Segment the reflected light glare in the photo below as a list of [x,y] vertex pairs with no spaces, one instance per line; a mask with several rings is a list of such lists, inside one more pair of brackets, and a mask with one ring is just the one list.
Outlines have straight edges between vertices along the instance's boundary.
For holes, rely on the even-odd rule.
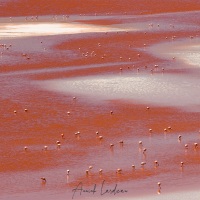
[[178,77],[174,75],[156,76],[150,76],[146,75],[138,77],[133,75],[131,76],[121,75],[119,76],[95,76],[79,78],[67,79],[57,79],[40,82],[40,86],[48,90],[51,90],[63,93],[73,93],[90,97],[91,99],[91,96],[95,97],[99,100],[126,99],[139,101],[144,103],[149,102],[155,104],[167,106],[184,106],[199,105],[200,95],[196,92],[200,87],[198,79],[194,78],[188,78],[184,76]]
[[30,36],[49,35],[69,34],[76,33],[80,33],[99,32],[103,32],[108,31],[106,32],[117,31],[125,31],[122,29],[118,29],[110,27],[98,26],[82,24],[76,23],[77,24],[67,23],[41,23],[33,24],[29,23],[31,24],[4,24],[4,25],[0,27],[0,37],[17,37]]

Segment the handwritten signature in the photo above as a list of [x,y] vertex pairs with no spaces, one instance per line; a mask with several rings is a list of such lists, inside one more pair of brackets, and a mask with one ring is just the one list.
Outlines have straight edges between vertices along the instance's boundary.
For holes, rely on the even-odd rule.
[[109,189],[105,187],[105,180],[103,180],[101,185],[99,189],[97,188],[97,184],[94,184],[92,187],[88,189],[89,188],[85,189],[83,186],[83,184],[81,181],[73,190],[72,188],[73,196],[72,194],[72,199],[74,199],[75,195],[78,195],[79,193],[80,196],[84,194],[85,193],[93,195],[98,194],[102,196],[108,194],[112,195],[116,195],[122,193],[126,193],[129,191],[125,189],[120,189],[118,188],[118,184],[114,184],[116,185],[112,188],[109,188]]

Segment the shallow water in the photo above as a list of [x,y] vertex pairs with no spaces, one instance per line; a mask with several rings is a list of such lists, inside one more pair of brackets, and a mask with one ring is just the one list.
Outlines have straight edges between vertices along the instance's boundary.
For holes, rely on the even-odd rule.
[[[186,131],[188,120],[183,126],[182,131],[173,130],[163,134],[163,128],[150,134],[148,130],[151,123],[163,123],[158,119],[171,120],[172,124],[181,119],[176,119],[177,108],[167,119],[161,113],[158,118],[143,110],[141,119],[139,111],[134,113],[134,117],[128,111],[123,112],[124,105],[128,102],[134,103],[128,106],[132,109],[136,103],[148,105],[161,106],[159,113],[165,106],[180,108],[189,111],[199,112],[200,96],[198,92],[200,88],[198,74],[190,73],[171,73],[166,69],[163,73],[160,67],[152,73],[148,70],[131,68],[131,70],[113,71],[112,75],[101,73],[104,75],[86,75],[74,78],[61,78],[49,79],[40,81],[36,80],[38,75],[56,74],[58,72],[76,72],[80,69],[94,69],[129,64],[125,62],[111,62],[92,65],[82,65],[66,67],[18,70],[14,72],[2,73],[0,81],[3,86],[0,90],[1,99],[5,106],[1,107],[3,120],[1,132],[2,146],[0,150],[3,154],[2,161],[8,165],[0,175],[1,199],[65,199],[70,199],[72,195],[72,189],[80,179],[88,187],[96,183],[99,187],[104,176],[108,187],[112,187],[116,181],[120,187],[130,190],[128,195],[137,199],[136,195],[150,194],[159,199],[177,197],[172,190],[188,190],[199,187],[199,150],[193,147],[193,142],[199,142],[199,132]],[[40,22],[36,24],[27,21],[26,25],[13,24],[7,31],[2,31],[2,35],[8,34],[18,36],[23,32],[23,36],[31,36],[37,30],[37,36],[55,34],[62,34],[67,32],[74,33],[128,30],[127,26],[134,28],[135,23],[128,23],[109,26],[93,26],[82,24],[80,29],[80,23],[71,24],[67,28],[67,24],[55,23],[46,24],[44,29],[37,29],[44,25]],[[23,51],[36,52],[38,56],[43,50],[40,39],[34,38],[20,40],[16,37],[12,42],[17,45],[12,47],[11,51],[18,53]],[[180,40],[180,45],[175,42],[168,42],[166,46],[173,49],[173,54],[168,57],[181,55],[180,58],[194,55],[198,62],[198,48],[192,43],[191,48],[186,50],[181,44],[185,42]],[[168,20],[157,20],[157,15],[153,21],[147,17],[146,22],[138,25],[142,31],[157,32],[167,31]],[[62,149],[56,149],[55,142],[63,131],[66,135],[66,139],[62,141]],[[180,31],[187,27],[197,27],[186,23],[179,25],[170,31]],[[165,44],[158,44],[162,47],[154,56],[158,53],[162,58],[166,58]],[[53,55],[55,51],[47,48],[53,43],[52,38],[48,38],[46,47],[48,53]],[[76,199],[99,199],[104,197],[99,195],[95,196],[86,195]],[[158,180],[163,184],[161,196],[156,196]],[[91,174],[86,178],[85,171],[89,165],[94,165]],[[96,130],[100,130],[105,140],[99,141],[96,137]],[[6,63],[10,63],[10,55],[6,54],[0,59]],[[149,27],[149,21],[160,23],[160,27]],[[122,111],[111,116],[109,111],[113,108],[117,111],[120,107]],[[47,185],[41,185],[40,177],[47,177]],[[122,103],[116,106],[112,105],[112,100],[122,100]],[[157,169],[153,167],[155,158],[159,161],[160,165]],[[81,137],[75,137],[73,132],[81,130]],[[120,166],[124,172],[120,175],[115,172]],[[102,178],[98,173],[99,167],[104,169]],[[180,168],[180,161],[186,162],[184,169]],[[141,161],[147,161],[145,168],[141,168]],[[143,146],[139,149],[138,140],[143,140]],[[30,151],[25,152],[23,148],[27,143]],[[78,96],[78,102],[72,100],[72,95]],[[148,148],[146,154],[141,153],[143,147]],[[23,111],[27,105],[30,109],[27,114]],[[183,135],[182,142],[178,141],[179,133]],[[120,147],[119,140],[124,139],[124,145]],[[189,143],[189,149],[185,151],[184,144]],[[41,150],[48,143],[48,151]],[[195,112],[193,122],[199,119]],[[131,164],[136,165],[136,171],[132,170]],[[66,175],[66,169],[70,169],[70,176]],[[188,114],[182,113],[181,117],[186,118]],[[192,68],[188,62],[184,67]],[[70,117],[65,113],[69,110],[71,111]],[[114,143],[114,148],[110,149],[110,143]],[[12,113],[17,108],[17,115]],[[172,196],[168,196],[168,192],[172,192]],[[29,49],[30,41],[33,43]],[[177,66],[169,64],[172,68]],[[105,200],[111,196],[105,196]],[[74,52],[68,51],[71,55]],[[24,165],[19,166],[18,162]]]
[[[99,180],[104,180],[104,175],[102,179],[98,174],[98,169],[100,168],[104,169],[103,174],[109,174],[115,181],[114,182],[118,183],[118,187],[128,190],[128,194],[137,199],[137,195],[144,195],[145,193],[149,193],[155,197],[161,199],[168,196],[167,192],[172,191],[175,184],[177,189],[191,189],[191,184],[194,188],[198,188],[198,176],[196,176],[200,169],[196,166],[186,162],[183,170],[179,166],[180,161],[184,161],[186,154],[195,155],[199,153],[192,149],[192,144],[193,140],[198,138],[198,134],[194,133],[185,133],[181,142],[178,141],[178,134],[165,133],[157,135],[156,133],[148,134],[143,134],[137,139],[133,136],[129,135],[124,141],[124,146],[119,146],[118,141],[112,140],[115,145],[113,150],[109,149],[109,141],[103,142],[101,145],[90,147],[90,155],[86,157],[81,157],[81,166],[77,157],[71,165],[70,165],[37,171],[6,173],[2,176],[1,187],[3,192],[1,199],[23,199],[27,198],[27,193],[32,196],[28,199],[41,199],[45,198],[52,199],[72,198],[72,190],[78,182],[73,186],[68,185],[75,181],[78,178],[83,177],[83,186],[86,188],[90,188],[96,183],[98,192],[94,195],[83,194],[81,197],[77,194],[75,199],[102,198],[99,192],[101,184]],[[156,197],[156,184],[158,181],[162,181],[163,189],[161,195]],[[84,171],[89,163],[93,165],[92,174],[88,177],[84,175]],[[38,184],[38,177],[44,177],[42,176],[48,177],[47,185],[42,185]],[[115,184],[109,184],[110,181],[108,177],[105,177],[106,188],[113,187]],[[120,175],[115,175],[115,170],[119,167],[123,169],[123,173]],[[155,159],[159,161],[159,167],[154,169],[154,161]],[[30,156],[34,153],[33,150],[29,152],[20,152],[23,154],[27,154]],[[185,143],[189,143],[189,148],[187,151],[183,148]],[[140,164],[143,160],[147,163],[143,169]],[[143,145],[141,148],[138,144],[138,139],[143,141]],[[143,147],[147,148],[147,152],[143,155],[142,151]],[[145,177],[145,173],[149,173],[150,171],[153,172],[149,177]],[[51,154],[54,152],[50,150],[47,152],[43,152],[43,154]],[[70,175],[66,176],[66,169],[70,169]],[[105,195],[104,198],[112,198],[112,195]],[[134,171],[130,165],[134,164],[136,168]],[[61,151],[69,145],[63,145]],[[126,181],[122,181],[124,176],[127,176]],[[12,185],[12,188],[8,188],[7,185]],[[141,176],[139,179],[134,174]],[[173,170],[173,177],[170,175]],[[174,155],[174,151],[179,156]],[[38,149],[34,150],[39,153]],[[4,198],[4,193],[6,194]],[[172,197],[174,196],[172,192]]]
[[[200,67],[200,40],[199,36],[192,36],[192,38],[186,38],[178,39],[174,41],[170,41],[163,43],[154,45],[151,47],[149,47],[149,51],[155,56],[158,57],[170,59],[171,61],[174,56],[175,60],[176,60],[184,62],[187,66],[188,68],[195,67]],[[186,68],[186,66],[182,66],[185,68]]]
[[[196,92],[200,89],[200,83],[198,78],[190,77],[183,75],[172,75],[163,73],[159,74],[145,74],[142,72],[137,73],[135,71],[128,74],[123,73],[119,75],[113,76],[93,76],[81,77],[73,79],[67,79],[49,80],[45,81],[37,82],[42,87],[48,90],[55,91],[63,93],[71,93],[75,95],[80,95],[87,96],[89,101],[90,99],[95,100],[107,100],[118,99],[131,100],[145,104],[153,104],[161,106],[171,106],[183,108],[189,108],[194,109],[194,107],[200,105],[200,94]],[[197,107],[195,109],[197,112]]]

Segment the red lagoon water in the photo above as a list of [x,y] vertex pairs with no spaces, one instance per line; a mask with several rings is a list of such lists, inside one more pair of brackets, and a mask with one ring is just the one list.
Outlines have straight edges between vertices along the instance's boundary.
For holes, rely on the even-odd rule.
[[[179,52],[183,50],[182,46],[192,34],[198,41],[199,23],[194,17],[198,17],[198,12],[179,13],[141,16],[129,15],[108,16],[103,15],[97,19],[95,15],[91,15],[84,18],[78,15],[74,16],[68,21],[61,16],[54,18],[47,16],[39,17],[39,21],[28,18],[27,22],[24,18],[2,18],[1,31],[1,68],[0,81],[2,86],[0,90],[1,97],[1,119],[0,176],[1,180],[0,187],[1,199],[71,199],[74,195],[75,199],[144,198],[159,198],[175,198],[185,191],[190,191],[198,189],[199,181],[199,148],[195,148],[194,143],[199,143],[199,97],[198,92],[199,82],[198,78],[199,68],[173,57],[164,55],[168,47],[178,58]],[[94,194],[87,192],[73,192],[81,182],[84,190],[91,191],[96,186],[96,190]],[[121,192],[115,195],[113,191],[117,187]],[[72,26],[76,27],[75,32],[68,32]],[[41,177],[45,177],[47,183],[42,183]],[[82,27],[87,27],[87,31],[82,32]],[[159,162],[159,166],[155,166],[155,160]],[[189,53],[196,51],[191,47]],[[99,169],[103,169],[103,173],[99,174]],[[121,173],[116,173],[118,169],[122,169]],[[156,184],[161,181],[161,188]],[[174,51],[175,44],[179,47]],[[195,198],[199,195],[193,192]],[[142,161],[147,164],[141,166]],[[181,40],[175,43],[178,37]],[[155,45],[159,46],[160,53]],[[143,145],[138,145],[141,140]],[[188,149],[184,147],[188,143]]]

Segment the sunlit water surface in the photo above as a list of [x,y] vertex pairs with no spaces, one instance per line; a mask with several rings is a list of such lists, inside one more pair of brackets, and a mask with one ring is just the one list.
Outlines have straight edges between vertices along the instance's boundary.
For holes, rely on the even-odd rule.
[[153,104],[165,106],[172,106],[184,108],[184,107],[189,108],[200,105],[200,93],[196,92],[200,90],[200,84],[199,79],[182,75],[157,74],[149,75],[151,74],[139,74],[131,72],[130,74],[122,74],[114,76],[91,76],[68,79],[62,79],[42,81],[36,83],[41,85],[45,89],[64,93],[81,94],[88,97],[88,99],[95,100],[107,100],[118,99],[131,100],[134,102],[148,103]]
[[[82,159],[82,166],[78,166],[79,162],[69,166],[37,172],[22,172],[10,174],[0,174],[3,177],[1,185],[5,193],[7,192],[11,195],[4,194],[0,199],[29,199],[29,195],[33,199],[56,199],[71,198],[71,188],[68,187],[68,183],[80,176],[87,166],[89,160],[93,158],[94,167],[96,171],[101,166],[106,172],[119,166],[126,172],[132,174],[131,164],[135,164],[138,171],[142,172],[140,161],[147,161],[146,169],[153,169],[153,162],[156,156],[164,169],[174,170],[174,174],[173,178],[167,172],[158,174],[155,170],[156,176],[143,180],[133,181],[129,184],[122,182],[120,185],[130,190],[134,188],[138,191],[142,191],[142,187],[149,188],[144,185],[148,185],[150,190],[156,193],[157,187],[152,185],[152,180],[156,183],[161,180],[172,189],[171,183],[178,186],[198,183],[196,173],[199,172],[198,166],[194,165],[187,166],[184,175],[181,170],[170,163],[174,159],[174,152],[176,151],[177,155],[182,155],[186,154],[183,144],[177,141],[177,134],[162,135],[155,135],[141,136],[141,139],[149,150],[146,158],[138,148],[138,141],[136,142],[134,137],[128,137],[123,148],[117,147],[112,151],[107,150],[104,145],[100,145],[98,151],[99,158],[96,157],[96,148],[91,147],[91,155]],[[174,74],[163,73],[155,74],[140,73],[132,72],[114,75],[78,77],[74,78],[39,81],[33,81],[30,83],[44,89],[65,94],[83,95],[88,100],[96,102],[115,99],[119,99],[142,103],[154,104],[164,106],[172,106],[189,109],[193,108],[198,111],[200,100],[200,83],[198,78],[181,74],[180,75]],[[92,32],[110,31],[123,30],[118,28],[111,28],[78,24],[57,23],[19,24],[4,24],[0,30],[0,37],[17,37],[38,35],[47,35]],[[162,45],[163,51],[155,51],[158,46],[153,49],[156,55],[169,59],[173,56],[186,62],[188,67],[191,65],[199,66],[199,43],[189,41],[185,47],[172,42]],[[176,194],[169,194],[169,196],[163,192],[166,196],[153,196],[152,199],[176,199],[180,197],[180,193]],[[49,183],[44,187],[38,184],[38,177],[42,176],[49,177]],[[189,133],[184,136],[184,142],[192,143],[194,138],[198,138],[195,133]],[[184,198],[181,194],[182,198],[195,200],[199,193],[194,192],[192,198],[190,193],[185,193]],[[70,168],[72,173],[68,178],[66,175],[66,167]],[[35,146],[34,152],[41,151],[40,147]],[[63,144],[62,149],[73,148]],[[173,47],[170,55],[166,49]],[[10,189],[7,187],[10,183],[15,186]],[[199,153],[190,149],[191,154]],[[189,179],[187,176],[187,171],[190,175]],[[93,198],[87,196],[86,199]],[[42,70],[38,73],[44,73]],[[30,73],[38,72],[37,70]]]
[[0,38],[16,37],[35,36],[50,35],[71,34],[80,33],[101,32],[124,31],[122,30],[124,29],[118,29],[110,27],[103,26],[99,26],[89,25],[78,23],[46,23],[41,23],[37,22],[39,23],[13,23],[1,24],[0,31]]
[[178,39],[174,41],[170,41],[153,45],[150,48],[149,46],[149,50],[154,56],[164,58],[170,59],[171,61],[174,57],[176,61],[177,60],[182,61],[190,67],[193,66],[200,67],[200,40],[199,36],[195,37],[191,36],[193,38],[188,38]]

